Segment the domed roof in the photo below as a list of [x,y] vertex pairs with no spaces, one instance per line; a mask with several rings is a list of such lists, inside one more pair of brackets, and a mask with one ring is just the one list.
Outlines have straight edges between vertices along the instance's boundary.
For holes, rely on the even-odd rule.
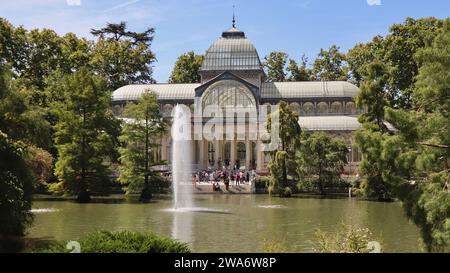
[[223,32],[221,37],[212,44],[206,52],[202,66],[200,70],[203,71],[212,71],[255,70],[262,70],[262,65],[255,47],[245,36],[244,32],[241,31],[233,26],[232,28]]

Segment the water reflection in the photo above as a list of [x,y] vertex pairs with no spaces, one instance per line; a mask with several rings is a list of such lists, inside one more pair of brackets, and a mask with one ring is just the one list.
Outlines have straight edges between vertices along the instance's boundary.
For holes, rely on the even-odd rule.
[[172,233],[172,237],[173,237],[182,242],[192,244],[192,229],[193,213],[191,212],[174,212],[173,214]]

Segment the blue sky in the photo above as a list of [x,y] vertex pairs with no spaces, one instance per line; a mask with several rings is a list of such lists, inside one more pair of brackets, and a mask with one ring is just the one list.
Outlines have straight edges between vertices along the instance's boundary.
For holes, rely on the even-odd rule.
[[299,59],[304,52],[312,61],[321,48],[327,48],[333,44],[339,45],[344,52],[357,43],[368,41],[377,34],[385,35],[390,24],[402,22],[407,16],[416,18],[431,16],[445,18],[450,16],[450,1],[445,0],[267,0],[0,0],[0,16],[5,18],[15,25],[23,25],[27,28],[51,28],[62,34],[70,32],[90,38],[89,29],[102,27],[108,22],[127,21],[131,30],[140,31],[150,26],[157,28],[153,48],[158,60],[154,68],[154,77],[159,82],[166,82],[177,58],[182,53],[193,50],[197,53],[204,53],[212,42],[220,36],[221,32],[231,26],[232,6],[236,6],[237,27],[244,31],[249,39],[253,42],[262,58],[270,51],[285,51],[293,58]]

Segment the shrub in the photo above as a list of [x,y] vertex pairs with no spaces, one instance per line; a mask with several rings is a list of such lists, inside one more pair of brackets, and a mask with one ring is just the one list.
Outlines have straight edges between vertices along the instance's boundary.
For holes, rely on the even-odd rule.
[[366,228],[358,228],[351,225],[347,225],[342,223],[338,230],[334,233],[330,232],[325,232],[318,229],[315,234],[317,241],[317,248],[314,249],[315,252],[326,253],[368,253],[373,250],[370,247],[369,243],[374,240],[371,232]]
[[64,195],[65,191],[64,187],[63,182],[57,182],[53,183],[47,184],[47,191],[50,193],[54,195],[60,196]]
[[[87,235],[78,240],[79,241],[82,253],[189,253],[190,250],[187,244],[179,242],[171,238],[161,237],[157,235],[150,233],[149,234],[136,232],[124,231],[118,232],[102,231],[98,231]],[[56,253],[66,253],[72,251],[65,248],[67,243],[68,242],[56,242],[51,244],[46,248],[37,250],[37,252]]]

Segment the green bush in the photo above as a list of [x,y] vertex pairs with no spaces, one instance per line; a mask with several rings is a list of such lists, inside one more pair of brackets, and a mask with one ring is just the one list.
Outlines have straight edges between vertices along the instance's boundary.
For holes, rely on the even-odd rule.
[[324,253],[368,253],[372,251],[381,251],[381,243],[380,245],[380,249],[374,249],[370,242],[374,242],[373,236],[369,229],[365,228],[358,228],[354,226],[341,223],[340,227],[336,231],[332,232],[325,232],[319,229],[315,231],[315,236],[317,240],[316,244],[317,248],[314,249],[315,252]]
[[[78,240],[79,241],[82,253],[190,253],[190,250],[187,244],[179,242],[171,238],[161,237],[151,233],[144,233],[125,231],[118,232],[102,231],[98,231],[87,235]],[[54,242],[45,248],[37,250],[37,252],[52,253],[69,253],[71,250],[66,249],[67,242]]]
[[47,191],[52,194],[55,195],[60,196],[64,195],[65,191],[63,184],[63,182],[54,182],[56,183],[51,183],[47,184]]

